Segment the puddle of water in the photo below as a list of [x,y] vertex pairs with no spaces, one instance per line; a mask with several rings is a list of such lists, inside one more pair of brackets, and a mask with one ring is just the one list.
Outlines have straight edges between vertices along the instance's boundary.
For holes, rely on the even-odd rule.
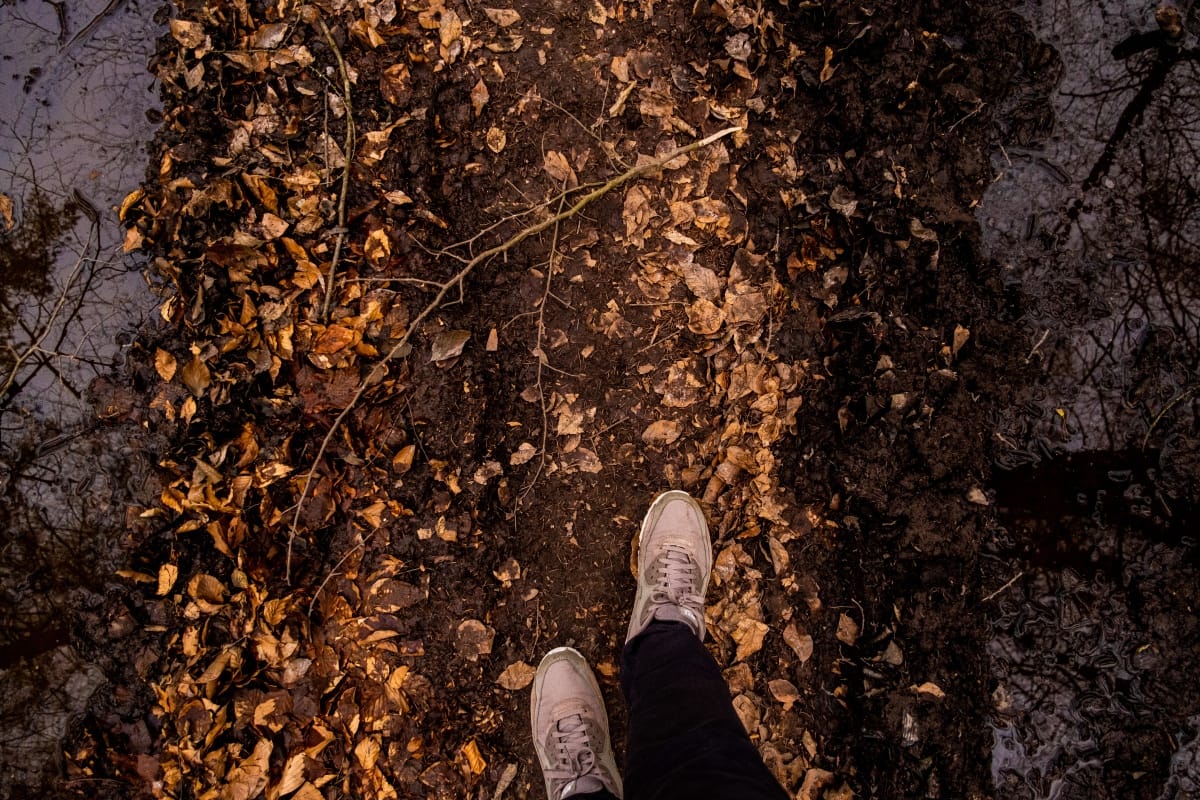
[[1050,0],[1029,3],[1024,11],[1038,37],[1055,48],[1061,60],[1061,79],[1051,97],[1054,130],[1036,146],[1003,148],[992,159],[1001,177],[985,196],[978,213],[986,249],[1003,263],[1007,279],[1022,298],[1031,360],[1043,367],[1040,385],[1002,420],[998,432],[1005,453],[1002,467],[1035,461],[1048,449],[1101,450],[1138,446],[1155,419],[1158,434],[1171,419],[1193,417],[1200,403],[1196,374],[1200,363],[1200,60],[1187,51],[1197,46],[1195,33],[1186,35],[1176,47],[1154,47],[1119,59],[1112,50],[1140,48],[1158,30],[1151,5],[1125,1]]
[[1058,52],[1060,74],[1049,98],[1054,124],[1039,140],[999,149],[992,162],[1000,175],[978,210],[986,249],[1003,267],[1028,337],[1028,363],[1040,367],[1037,382],[1021,388],[996,425],[997,499],[1002,525],[990,547],[999,569],[1016,580],[995,598],[990,654],[997,683],[991,767],[998,795],[1012,798],[1191,797],[1200,783],[1198,745],[1200,702],[1192,675],[1200,650],[1195,527],[1200,469],[1200,81],[1197,3],[1181,37],[1173,40],[1156,21],[1154,4],[1114,0],[1028,0],[1022,11],[1037,37]]
[[81,640],[100,635],[80,614],[116,587],[126,504],[138,495],[151,465],[139,453],[137,429],[119,428],[97,417],[121,418],[132,395],[110,378],[133,331],[153,312],[138,260],[123,255],[115,207],[145,176],[146,146],[156,131],[157,89],[146,67],[164,27],[152,19],[161,7],[138,0],[29,0],[0,6],[0,259],[0,523],[6,534],[0,549],[0,684],[0,786],[19,794],[19,787],[48,787],[64,732],[105,678],[103,669],[77,647]]

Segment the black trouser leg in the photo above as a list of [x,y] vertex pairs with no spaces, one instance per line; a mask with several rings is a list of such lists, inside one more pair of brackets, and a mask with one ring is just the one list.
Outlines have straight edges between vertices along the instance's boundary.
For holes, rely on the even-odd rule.
[[626,645],[622,653],[621,680],[629,715],[625,780],[625,800],[692,800],[699,797],[738,800],[787,800],[787,795],[764,764],[732,707],[730,693],[719,668],[695,634],[684,623],[656,621]]

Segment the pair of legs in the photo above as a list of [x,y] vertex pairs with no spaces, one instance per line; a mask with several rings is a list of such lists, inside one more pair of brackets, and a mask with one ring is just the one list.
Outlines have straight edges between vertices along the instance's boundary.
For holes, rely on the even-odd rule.
[[671,491],[657,497],[642,523],[638,543],[638,590],[621,660],[621,684],[629,709],[626,768],[623,782],[610,744],[607,717],[596,680],[582,655],[570,648],[556,648],[543,659],[533,685],[531,708],[534,740],[550,800],[572,797],[640,800],[706,797],[745,800],[783,800],[787,795],[766,768],[733,709],[730,694],[717,665],[702,644],[705,633],[703,605],[712,563],[712,550],[702,508],[684,492]]

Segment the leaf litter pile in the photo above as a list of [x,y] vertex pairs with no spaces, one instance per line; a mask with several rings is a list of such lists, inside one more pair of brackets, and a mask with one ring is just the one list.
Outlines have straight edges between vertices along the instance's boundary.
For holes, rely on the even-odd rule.
[[[814,3],[527,3],[495,8],[440,1],[253,4],[180,2],[155,64],[167,107],[150,178],[122,204],[126,248],[151,255],[162,317],[137,369],[151,419],[175,444],[160,456],[160,503],[134,512],[137,561],[123,576],[141,588],[137,615],[152,636],[101,724],[87,727],[67,753],[77,786],[99,778],[157,798],[539,797],[543,791],[527,728],[528,685],[545,650],[571,643],[595,664],[622,744],[616,661],[631,606],[630,543],[650,498],[670,486],[703,498],[715,536],[714,587],[708,599],[712,650],[728,676],[735,707],[770,768],[796,797],[965,796],[986,786],[986,671],[977,556],[984,516],[986,403],[967,390],[996,380],[1008,334],[992,321],[996,282],[976,258],[970,209],[988,183],[986,105],[998,94],[981,63],[1019,70],[1027,35],[991,9],[823,8]],[[1013,29],[1000,45],[978,41],[998,24]]]

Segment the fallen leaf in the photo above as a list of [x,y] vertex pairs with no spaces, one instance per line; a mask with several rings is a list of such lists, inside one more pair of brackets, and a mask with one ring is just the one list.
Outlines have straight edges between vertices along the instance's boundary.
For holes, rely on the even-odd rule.
[[439,332],[433,336],[430,361],[435,362],[444,361],[460,355],[471,335],[469,331],[463,330],[449,330]]
[[374,266],[378,267],[388,260],[391,253],[390,240],[386,231],[381,228],[377,228],[369,234],[364,244],[363,253]]
[[494,153],[498,154],[504,150],[507,142],[507,137],[505,132],[501,129],[493,126],[487,131],[486,138],[486,142],[489,149]]
[[831,64],[834,57],[834,51],[832,47],[826,46],[824,49],[824,63],[819,76],[820,83],[824,83],[831,79],[835,72],[836,68]]
[[184,384],[194,396],[198,397],[207,389],[211,382],[211,373],[205,362],[199,358],[199,352],[195,352],[191,361],[182,368],[182,379]]
[[266,787],[268,780],[269,762],[273,747],[272,741],[265,739],[260,739],[249,756],[229,771],[221,795],[221,800],[251,800],[259,795]]
[[847,645],[854,645],[859,635],[860,631],[859,625],[855,620],[845,613],[841,613],[839,616],[836,634],[837,639]]
[[813,639],[810,635],[800,633],[797,629],[794,623],[789,623],[785,628],[783,634],[784,640],[795,653],[802,663],[806,662],[813,655],[814,643]]
[[725,312],[711,301],[705,298],[701,298],[687,308],[688,328],[692,332],[701,335],[711,335],[717,333],[721,328],[725,320]]
[[745,617],[739,619],[731,637],[737,644],[735,661],[742,661],[762,649],[765,636],[769,629],[765,623]]
[[505,668],[496,681],[501,687],[511,691],[521,690],[527,687],[533,680],[536,674],[536,669],[524,661],[517,661]]
[[195,48],[203,44],[205,37],[203,24],[197,22],[181,19],[172,19],[170,23],[171,34],[180,45],[187,48]]
[[159,596],[164,596],[169,593],[178,577],[179,571],[178,567],[173,564],[163,564],[159,570],[157,580],[157,589],[156,594]]
[[161,348],[157,348],[155,355],[155,368],[161,379],[165,382],[170,382],[175,374],[177,367],[177,361],[174,356]]
[[530,442],[524,442],[519,445],[517,450],[510,455],[509,464],[515,466],[525,464],[533,458],[537,453],[537,449]]
[[277,239],[287,232],[290,224],[274,214],[268,212],[264,214],[261,222],[264,238],[269,241]]
[[389,204],[400,206],[412,204],[413,200],[408,194],[400,190],[392,190],[385,193],[384,197]]
[[563,154],[558,151],[552,150],[545,153],[543,169],[550,177],[558,183],[566,183],[568,187],[574,187],[579,183],[575,172]]
[[928,698],[941,700],[946,697],[945,692],[935,683],[927,681],[919,685],[914,685],[910,687],[910,691],[914,691],[918,694]]
[[480,656],[490,654],[495,633],[494,629],[475,619],[462,620],[456,631],[456,649],[459,655],[472,662],[477,661]]
[[480,752],[476,740],[472,739],[462,748],[461,753],[467,761],[468,768],[473,775],[479,775],[486,769],[487,763],[483,758]]
[[522,16],[514,9],[485,8],[484,11],[489,20],[500,27],[508,27],[520,21]]
[[642,440],[647,444],[658,446],[668,445],[676,441],[681,436],[682,426],[674,420],[659,420],[650,424],[642,433]]
[[785,679],[775,679],[768,682],[768,688],[773,698],[784,705],[785,710],[788,710],[800,697],[797,687],[792,682]]
[[471,102],[475,118],[479,117],[490,98],[490,94],[484,81],[481,78],[473,87],[470,94]]
[[386,68],[380,78],[380,91],[385,101],[395,106],[405,106],[412,97],[411,80],[411,73],[408,66],[403,63],[397,63]]

